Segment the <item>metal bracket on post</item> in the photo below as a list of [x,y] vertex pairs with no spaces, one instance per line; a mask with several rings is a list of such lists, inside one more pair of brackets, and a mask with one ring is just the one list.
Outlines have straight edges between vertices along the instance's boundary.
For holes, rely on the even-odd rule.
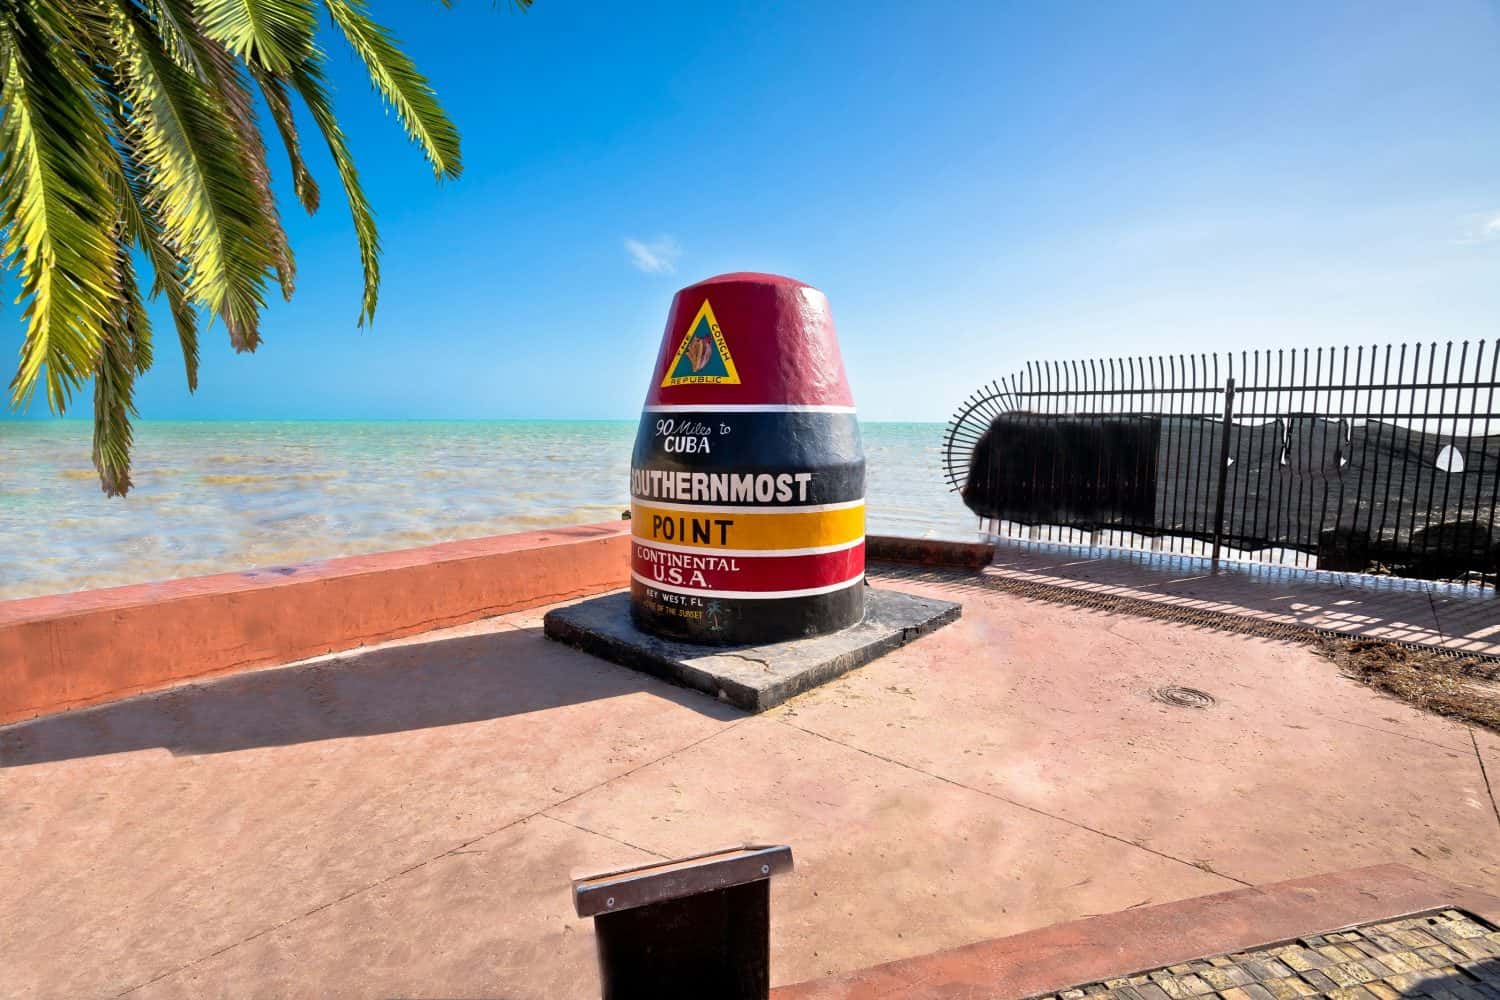
[[1219,570],[1225,511],[1226,491],[1228,477],[1230,442],[1230,430],[1232,421],[1235,390],[1235,379],[1231,377],[1226,381],[1221,443],[1218,467],[1218,477],[1211,565],[1211,573],[1216,575]]
[[578,879],[572,882],[577,915],[594,918],[604,1000],[635,1000],[639,998],[713,997],[728,1000],[765,1000],[769,995],[769,878],[794,868],[790,846],[746,846]]

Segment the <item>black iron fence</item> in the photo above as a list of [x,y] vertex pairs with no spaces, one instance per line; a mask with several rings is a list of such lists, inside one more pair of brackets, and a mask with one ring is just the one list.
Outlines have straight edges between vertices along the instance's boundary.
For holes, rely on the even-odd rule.
[[1500,340],[1461,343],[1325,348],[1035,363],[972,394],[954,416],[945,436],[945,473],[951,486],[995,534],[1347,571],[1389,574],[1494,586],[1500,567],[1500,413],[1496,409],[1500,372]]

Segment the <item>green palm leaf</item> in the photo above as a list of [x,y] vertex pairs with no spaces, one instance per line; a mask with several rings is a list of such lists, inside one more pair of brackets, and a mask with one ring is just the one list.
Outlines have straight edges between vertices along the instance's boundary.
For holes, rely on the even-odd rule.
[[324,0],[331,16],[365,66],[376,89],[394,109],[409,138],[422,149],[438,177],[456,178],[461,172],[459,134],[442,108],[429,82],[399,48],[388,31],[369,17],[361,0]]
[[259,225],[268,243],[276,276],[285,300],[290,301],[295,285],[295,266],[289,243],[279,217],[264,144],[254,110],[254,100],[241,67],[221,45],[208,38],[203,46],[205,57],[203,61],[211,93],[216,94],[239,141],[236,151],[241,161],[241,168],[253,187],[260,209]]
[[251,65],[250,72],[256,80],[279,133],[290,163],[295,193],[308,214],[316,213],[320,202],[320,190],[302,156],[300,139],[285,82],[257,66]]
[[196,0],[205,34],[227,48],[232,54],[250,64],[257,64],[280,76],[285,76],[311,56],[316,23],[315,9],[311,0]]
[[379,296],[381,247],[373,211],[333,107],[318,39],[316,5],[323,2],[333,26],[358,56],[376,90],[441,179],[461,174],[459,136],[428,82],[361,0],[0,0],[0,257],[19,276],[26,334],[11,391],[12,406],[25,406],[42,385],[51,410],[61,413],[84,382],[94,382],[94,460],[105,492],[116,496],[129,490],[135,380],[152,365],[154,350],[134,255],[137,248],[152,270],[151,296],[164,296],[181,345],[189,388],[197,389],[199,308],[224,321],[234,347],[252,351],[259,342],[266,283],[274,277],[291,298],[295,263],[279,214],[254,94],[259,91],[287,154],[296,198],[310,214],[319,206],[319,188],[304,160],[290,93],[299,94],[330,152],[353,217],[363,275],[359,325],[372,322]]
[[346,139],[336,119],[320,68],[311,60],[294,70],[291,82],[309,109],[326,142],[345,190],[358,241],[364,279],[362,305],[357,321],[360,327],[373,320],[378,298],[380,279],[380,244],[372,209],[364,192]]
[[275,265],[276,221],[265,216],[265,204],[255,175],[247,170],[249,155],[220,94],[182,69],[167,56],[151,24],[129,3],[121,3],[121,29],[128,57],[119,71],[133,113],[134,143],[144,164],[167,246],[187,263],[186,284],[191,298],[224,320],[236,350],[252,350],[259,344],[258,317],[264,305],[264,281]]
[[189,4],[192,0],[145,0],[144,6],[160,37],[167,54],[185,70],[201,79],[205,79],[205,71],[198,57],[197,24]]
[[186,264],[173,254],[164,241],[162,221],[157,214],[144,178],[145,172],[128,140],[122,142],[120,188],[115,198],[122,207],[126,228],[126,238],[139,246],[152,266],[154,279],[151,296],[165,295],[178,337],[184,360],[186,379],[190,391],[197,390],[199,359],[197,329],[198,315],[186,291]]
[[130,455],[133,438],[131,419],[136,413],[133,398],[135,378],[150,365],[150,325],[140,298],[128,247],[121,243],[116,261],[115,276],[117,297],[114,311],[105,323],[102,349],[94,371],[94,424],[92,457],[103,491],[110,496],[123,496],[131,488]]
[[3,55],[3,113],[0,117],[0,226],[5,232],[3,251],[8,266],[19,270],[27,333],[11,390],[14,405],[26,405],[41,380],[52,411],[63,412],[72,393],[92,371],[102,348],[101,327],[111,308],[114,212],[108,182],[109,145],[106,131],[92,109],[97,95],[91,72],[77,55],[82,42],[82,26],[64,4],[40,1],[0,5],[0,51]]

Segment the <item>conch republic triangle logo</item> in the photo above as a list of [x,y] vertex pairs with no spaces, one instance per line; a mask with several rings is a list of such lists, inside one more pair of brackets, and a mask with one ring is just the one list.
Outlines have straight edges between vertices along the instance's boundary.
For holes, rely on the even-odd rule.
[[666,370],[661,387],[695,384],[740,384],[740,379],[724,335],[717,321],[709,301],[705,299]]

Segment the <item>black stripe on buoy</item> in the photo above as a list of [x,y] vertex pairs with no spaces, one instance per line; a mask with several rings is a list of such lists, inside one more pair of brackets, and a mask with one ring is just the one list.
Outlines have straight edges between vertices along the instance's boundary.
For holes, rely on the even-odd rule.
[[856,624],[863,618],[865,585],[862,576],[834,591],[811,596],[743,599],[671,590],[632,580],[632,614],[638,626],[660,636],[709,645],[735,645],[785,641],[829,633]]
[[[647,413],[640,422],[632,462],[631,493],[636,499],[699,503],[820,505],[863,498],[865,489],[865,469],[858,424],[852,413]],[[747,491],[745,476],[766,477],[792,476],[792,481],[773,480],[768,494],[765,481],[753,482]],[[683,479],[678,473],[706,475],[713,478]]]

